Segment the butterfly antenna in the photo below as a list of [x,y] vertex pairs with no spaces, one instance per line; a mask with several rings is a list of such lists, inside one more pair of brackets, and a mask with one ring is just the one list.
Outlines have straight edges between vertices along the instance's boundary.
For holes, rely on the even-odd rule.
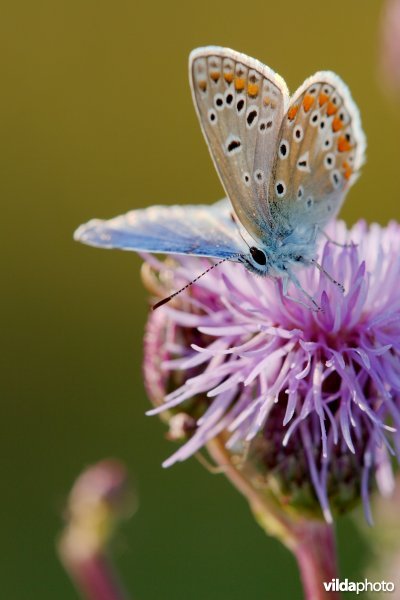
[[165,298],[154,304],[152,308],[154,310],[169,302],[172,299],[188,288],[213,269],[226,261],[230,260],[241,255],[236,254],[222,259],[216,263],[213,264],[209,267],[203,272],[183,287],[177,291]]
[[231,213],[231,218],[237,227],[237,230],[240,236],[249,249],[250,251],[250,245],[244,237],[241,231],[240,225],[234,212]]

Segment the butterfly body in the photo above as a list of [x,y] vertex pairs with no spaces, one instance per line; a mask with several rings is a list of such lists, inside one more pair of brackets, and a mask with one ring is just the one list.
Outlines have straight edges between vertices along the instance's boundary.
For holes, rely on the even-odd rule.
[[107,221],[94,220],[78,228],[74,238],[91,245],[141,251],[199,255],[239,262],[257,274],[283,278],[299,285],[293,270],[297,266],[315,264],[317,239],[326,225],[338,212],[350,187],[357,178],[364,159],[365,141],[358,110],[347,87],[337,75],[329,71],[318,72],[303,83],[291,98],[285,81],[271,69],[254,59],[229,49],[210,46],[194,50],[189,57],[189,77],[195,108],[216,169],[228,198],[211,206],[189,206],[155,207],[134,211]]
[[288,269],[301,265],[309,265],[316,256],[316,251],[317,230],[305,232],[293,232],[283,237],[278,237],[271,233],[269,240],[254,246],[250,246],[248,254],[243,254],[239,259],[248,269],[257,274],[263,276],[282,277],[287,274]]

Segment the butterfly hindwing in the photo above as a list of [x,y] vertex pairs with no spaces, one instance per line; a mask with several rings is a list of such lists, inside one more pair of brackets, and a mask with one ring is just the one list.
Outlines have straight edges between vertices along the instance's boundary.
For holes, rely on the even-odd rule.
[[358,175],[358,171],[364,160],[365,144],[365,137],[361,127],[359,113],[347,87],[338,76],[330,72],[319,72],[305,81],[292,98],[287,112],[284,117],[277,145],[273,177],[270,182],[269,197],[275,212],[284,218],[294,227],[299,226],[316,225],[323,227],[339,210],[347,191]]
[[229,49],[214,47],[207,47],[194,50],[190,57],[189,71],[193,97],[202,128],[214,162],[224,187],[239,219],[246,229],[254,238],[262,239],[271,223],[268,201],[268,186],[274,160],[278,133],[288,102],[288,91],[283,79],[261,63],[245,55]]
[[202,205],[184,206],[155,206],[145,209],[135,210],[109,220],[94,219],[76,229],[74,238],[86,244],[99,247],[158,253],[187,254],[220,258],[228,258],[244,252],[246,248],[231,217],[231,207],[229,201],[225,199],[211,206]]

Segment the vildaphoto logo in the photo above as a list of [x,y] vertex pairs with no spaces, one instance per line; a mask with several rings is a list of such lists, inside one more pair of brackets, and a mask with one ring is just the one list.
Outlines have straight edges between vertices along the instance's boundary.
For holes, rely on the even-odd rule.
[[372,592],[394,592],[395,587],[393,582],[380,581],[378,582],[372,582],[366,579],[363,581],[354,582],[347,579],[341,580],[337,578],[327,582],[323,582],[324,587],[327,592],[356,592],[356,594],[369,591]]

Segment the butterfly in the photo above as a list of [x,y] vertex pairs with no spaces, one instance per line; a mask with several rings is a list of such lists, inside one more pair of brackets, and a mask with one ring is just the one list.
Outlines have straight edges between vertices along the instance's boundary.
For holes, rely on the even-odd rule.
[[314,265],[330,277],[316,259],[317,241],[327,223],[337,214],[351,185],[355,182],[364,161],[366,144],[359,113],[348,88],[336,74],[330,71],[321,71],[308,78],[291,97],[284,79],[262,63],[246,55],[227,48],[209,46],[192,50],[189,59],[189,77],[193,100],[204,136],[227,197],[213,205],[156,206],[132,211],[108,220],[92,220],[78,228],[74,236],[76,240],[94,246],[154,253],[185,254],[238,262],[257,275],[281,278],[285,297],[290,282],[300,289],[318,309],[316,302],[301,286],[295,272],[297,267]]

